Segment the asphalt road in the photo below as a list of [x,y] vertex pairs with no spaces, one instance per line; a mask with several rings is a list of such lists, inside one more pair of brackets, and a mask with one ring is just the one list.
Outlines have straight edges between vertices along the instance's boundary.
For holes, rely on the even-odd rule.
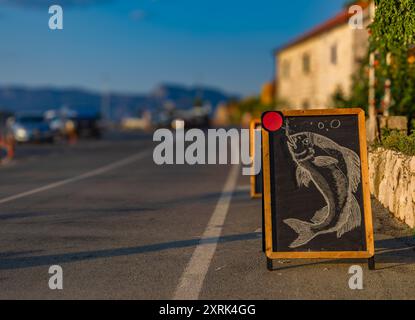
[[[0,168],[0,299],[159,299],[189,298],[214,299],[415,299],[415,243],[412,231],[390,218],[389,214],[374,200],[377,271],[369,271],[364,261],[275,261],[278,271],[267,272],[265,258],[261,250],[260,228],[261,201],[249,199],[248,178],[241,176],[240,168],[231,166],[156,166],[152,160],[153,143],[150,136],[135,134],[116,134],[99,141],[84,141],[75,146],[23,146],[18,149],[17,160]],[[349,267],[354,264],[362,265],[364,273],[364,290],[349,289]],[[48,270],[53,264],[63,267],[63,290],[51,290],[48,285],[49,277]]]

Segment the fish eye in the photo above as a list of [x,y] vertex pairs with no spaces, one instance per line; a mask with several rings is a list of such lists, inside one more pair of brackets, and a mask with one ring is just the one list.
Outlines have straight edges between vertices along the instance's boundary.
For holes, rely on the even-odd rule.
[[307,138],[303,140],[303,145],[305,145],[305,146],[309,145],[309,139]]

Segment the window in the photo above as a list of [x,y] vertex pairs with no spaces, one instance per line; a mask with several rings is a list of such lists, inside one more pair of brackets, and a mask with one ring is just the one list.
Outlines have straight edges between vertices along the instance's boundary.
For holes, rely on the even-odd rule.
[[290,76],[290,62],[286,60],[285,60],[282,65],[282,74],[283,78],[289,78]]
[[303,56],[303,70],[304,74],[309,74],[310,72],[310,55],[307,53],[306,52]]
[[330,53],[330,59],[332,64],[335,65],[337,64],[338,59],[337,48],[337,44],[333,44],[335,45],[331,46]]

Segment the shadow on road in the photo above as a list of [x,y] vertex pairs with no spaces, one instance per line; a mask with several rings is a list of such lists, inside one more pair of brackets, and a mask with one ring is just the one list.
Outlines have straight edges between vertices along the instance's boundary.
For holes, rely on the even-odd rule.
[[196,246],[200,244],[204,245],[218,242],[221,243],[244,241],[257,239],[261,237],[261,233],[256,232],[252,233],[224,236],[218,238],[196,239],[169,242],[157,244],[134,247],[91,251],[41,256],[19,257],[14,257],[28,252],[13,252],[13,254],[7,253],[0,254],[0,270],[18,269],[42,266],[48,266],[56,264],[69,263],[81,261],[124,256],[155,252],[171,249],[176,249]]
[[248,195],[248,191],[242,190],[236,190],[232,192],[215,192],[203,194],[199,194],[195,195],[167,200],[164,201],[162,200],[157,203],[157,207],[161,208],[173,206],[177,206],[185,204],[195,203],[212,204],[217,203],[218,199],[222,196],[227,197],[232,196],[233,200],[241,202],[242,201],[251,202],[252,200]]
[[398,265],[387,266],[378,269],[387,269],[408,264],[412,264],[415,263],[415,236],[407,236],[407,237],[395,238],[376,241],[376,247],[378,248],[376,251],[376,260],[380,263],[396,264]]
[[[196,239],[177,241],[134,247],[102,250],[40,256],[21,257],[22,255],[29,254],[38,253],[38,251],[0,253],[0,270],[17,269],[51,265],[106,258],[125,256],[162,251],[172,249],[176,249],[196,246],[200,244],[224,243],[259,239],[262,236],[260,232],[252,233],[224,236],[218,238]],[[376,261],[378,264],[396,264],[386,266],[378,267],[377,270],[387,269],[415,263],[415,237],[403,237],[376,241]],[[328,260],[310,261],[302,264],[300,260],[296,260],[301,263],[296,263],[275,268],[281,270],[327,264],[339,264],[362,263],[366,260],[358,259],[338,259],[334,260]]]
[[[375,241],[375,258],[377,265],[376,270],[381,270],[388,269],[405,265],[414,264],[415,262],[415,236],[407,236],[409,237],[394,238]],[[278,267],[274,270],[285,270],[295,268],[320,265],[333,264],[350,264],[354,263],[359,264],[366,263],[367,259],[336,259],[334,260],[320,260],[318,261],[312,260],[307,263],[299,263]],[[379,264],[392,264],[394,265],[383,266],[379,267]],[[291,263],[291,261],[285,261],[285,263]],[[305,260],[296,260],[300,262]]]

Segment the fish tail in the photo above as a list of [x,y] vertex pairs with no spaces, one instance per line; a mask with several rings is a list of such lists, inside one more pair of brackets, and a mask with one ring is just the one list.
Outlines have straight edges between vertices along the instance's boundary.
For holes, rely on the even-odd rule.
[[316,235],[317,234],[312,231],[312,224],[296,219],[287,219],[283,221],[289,226],[298,234],[298,238],[288,247],[292,248],[296,248],[301,246],[307,243],[313,239]]

